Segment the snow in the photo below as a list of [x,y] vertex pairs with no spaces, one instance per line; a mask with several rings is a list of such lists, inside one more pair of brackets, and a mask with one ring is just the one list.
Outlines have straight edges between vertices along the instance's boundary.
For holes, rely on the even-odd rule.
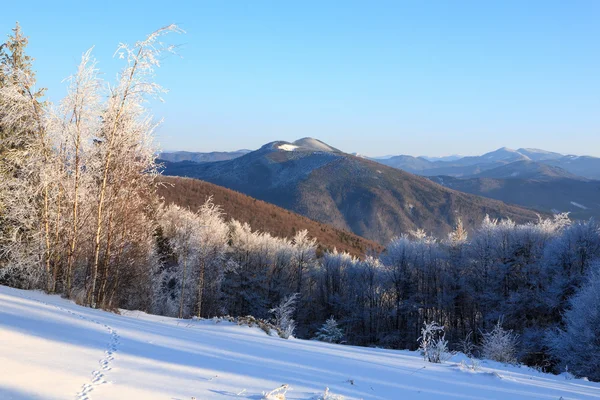
[[304,137],[306,138],[299,139],[293,142],[294,145],[308,149],[316,151],[331,152],[335,152],[336,149],[317,139],[312,138],[308,137]]
[[569,202],[574,206],[575,206],[582,209],[586,210],[589,209],[585,206],[579,203],[573,201]]
[[600,384],[540,373],[530,368],[504,365],[487,361],[476,371],[470,370],[466,356],[458,354],[444,364],[427,364],[417,352],[364,348],[293,339],[287,340],[269,336],[257,328],[242,327],[226,322],[180,320],[123,310],[120,315],[81,307],[57,296],[49,296],[39,292],[23,291],[0,286],[0,399],[192,399],[261,399],[264,394],[285,384],[289,385],[287,399],[308,400],[324,392],[326,387],[334,394],[350,399],[376,400],[405,398],[428,399],[600,399]]
[[281,144],[283,145],[279,145],[278,147],[280,150],[289,151],[293,151],[299,147],[291,144]]

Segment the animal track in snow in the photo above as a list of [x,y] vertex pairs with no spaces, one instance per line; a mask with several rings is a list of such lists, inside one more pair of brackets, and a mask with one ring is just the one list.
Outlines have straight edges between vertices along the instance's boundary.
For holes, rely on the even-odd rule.
[[105,373],[112,370],[112,362],[120,344],[120,337],[115,329],[108,325],[91,318],[86,317],[80,314],[59,306],[35,299],[28,296],[29,299],[45,305],[55,307],[61,311],[66,312],[82,320],[94,323],[103,327],[108,330],[111,338],[103,357],[103,358],[99,360],[100,369],[92,371],[91,383],[86,383],[82,385],[81,389],[76,395],[76,400],[91,400],[90,394],[94,389],[94,387],[108,383],[110,382],[106,380]]

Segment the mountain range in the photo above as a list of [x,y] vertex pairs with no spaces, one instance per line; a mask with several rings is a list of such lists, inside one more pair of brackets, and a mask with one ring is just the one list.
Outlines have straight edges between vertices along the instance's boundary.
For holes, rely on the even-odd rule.
[[226,161],[200,163],[191,161],[171,162],[164,160],[164,174],[196,178],[232,189],[290,210],[314,220],[347,230],[369,239],[385,244],[393,237],[421,228],[428,232],[439,236],[447,233],[457,224],[459,217],[468,228],[478,225],[487,214],[494,218],[511,218],[519,222],[535,220],[539,217],[535,211],[451,189],[423,177],[384,165],[379,162],[345,153],[314,138],[304,138],[293,142],[277,141],[266,144],[259,149]]
[[579,156],[567,155],[536,149],[522,149],[514,150],[505,147],[479,156],[471,156],[454,159],[443,159],[433,160],[422,157],[415,157],[407,155],[399,155],[375,159],[380,163],[413,173],[425,176],[438,176],[442,175],[465,178],[475,176],[485,171],[517,162],[533,162],[561,169],[568,173],[587,179],[600,180],[600,158],[588,156]]
[[430,161],[422,157],[397,156],[377,161],[393,167],[428,177],[433,181],[450,188],[464,192],[495,199],[549,213],[569,212],[571,219],[600,218],[600,157],[564,155],[537,149],[515,149],[502,148],[481,156],[467,157],[449,161]]
[[174,162],[189,161],[201,163],[206,162],[224,161],[234,159],[252,151],[250,150],[244,149],[230,152],[205,152],[207,153],[199,152],[180,151],[170,152],[163,152],[158,155],[158,158],[167,161]]

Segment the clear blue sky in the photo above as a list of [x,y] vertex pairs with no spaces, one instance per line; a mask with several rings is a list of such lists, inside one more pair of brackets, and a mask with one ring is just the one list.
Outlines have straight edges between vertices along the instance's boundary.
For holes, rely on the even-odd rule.
[[401,154],[421,155],[476,154],[502,147],[535,147],[568,153],[600,156],[600,1],[532,1],[294,1],[76,1],[3,1],[0,14],[0,31],[7,34],[17,19],[30,39],[30,54],[34,56],[40,84],[49,88],[49,97],[55,101],[66,91],[61,80],[72,73],[83,51],[95,44],[95,54],[109,79],[116,73],[119,62],[111,57],[119,41],[132,42],[161,26],[177,22],[188,34],[176,37],[182,58],[170,57],[158,74],[158,81],[170,90],[165,103],[152,105],[155,115],[166,119],[158,134],[162,148],[203,151],[254,148],[273,140],[292,140],[306,136],[316,137],[342,150],[370,155]]

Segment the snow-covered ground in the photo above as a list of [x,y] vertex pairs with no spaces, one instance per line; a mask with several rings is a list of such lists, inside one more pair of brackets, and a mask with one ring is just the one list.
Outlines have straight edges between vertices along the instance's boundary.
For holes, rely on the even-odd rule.
[[262,393],[284,384],[289,384],[288,399],[311,399],[329,387],[331,392],[349,399],[567,399],[600,399],[600,384],[539,373],[526,367],[514,367],[484,361],[479,371],[473,372],[459,364],[461,355],[442,365],[427,364],[414,352],[362,348],[293,339],[287,340],[268,336],[259,329],[209,321],[186,321],[125,311],[120,315],[80,307],[57,296],[48,296],[38,292],[16,290],[0,286],[0,399],[143,399],[188,400],[194,397],[199,400],[222,399],[262,399]]
[[579,203],[572,201],[570,203],[575,206],[582,209],[586,210],[589,209],[585,206]]

